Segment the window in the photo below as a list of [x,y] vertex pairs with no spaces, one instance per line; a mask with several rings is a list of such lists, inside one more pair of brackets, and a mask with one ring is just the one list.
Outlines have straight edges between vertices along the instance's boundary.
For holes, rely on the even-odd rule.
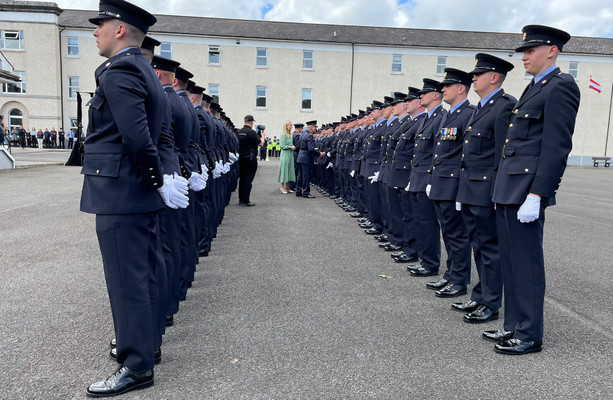
[[303,50],[303,69],[305,69],[309,70],[313,69],[313,51],[307,50]]
[[302,103],[301,107],[303,111],[311,111],[312,109],[312,89],[302,89]]
[[401,54],[393,54],[392,61],[392,73],[402,73],[403,62],[403,58]]
[[266,67],[267,65],[267,49],[265,48],[257,48],[256,59],[256,66],[259,67]]
[[209,95],[213,98],[212,102],[219,104],[219,98],[220,88],[218,84],[209,84],[208,89]]
[[569,68],[569,74],[576,80],[578,79],[579,73],[579,62],[577,61],[570,61]]
[[266,108],[267,102],[267,89],[268,88],[259,86],[257,87],[256,88],[256,108]]
[[438,56],[437,61],[437,66],[436,75],[442,75],[444,74],[444,70],[447,66],[447,56]]
[[20,77],[22,81],[15,83],[3,83],[2,88],[2,93],[18,93],[25,94],[26,92],[25,72],[14,71],[12,74]]
[[160,56],[163,57],[170,59],[172,58],[171,43],[161,43],[160,48]]
[[10,31],[0,30],[0,49],[22,50],[24,49],[23,42],[23,31]]
[[68,77],[68,98],[71,99],[76,99],[77,95],[77,93],[76,92],[80,90],[79,79],[79,77]]
[[12,132],[13,128],[15,128],[19,129],[20,126],[23,126],[23,114],[21,110],[17,109],[11,109],[9,112],[9,127]]
[[209,45],[209,57],[208,64],[211,65],[219,65],[220,63],[220,49],[218,45]]
[[66,38],[67,46],[67,56],[72,57],[78,57],[79,55],[79,48],[78,37],[68,37]]

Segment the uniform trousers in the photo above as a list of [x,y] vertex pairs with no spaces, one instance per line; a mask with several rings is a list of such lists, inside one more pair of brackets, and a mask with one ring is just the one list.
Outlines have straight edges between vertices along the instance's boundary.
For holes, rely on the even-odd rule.
[[239,172],[240,176],[239,187],[239,191],[238,195],[240,203],[250,203],[250,194],[252,189],[252,185],[257,169],[257,160],[251,160],[248,158],[239,158]]
[[383,229],[382,229],[385,234],[389,236],[389,205],[387,185],[382,182],[377,182],[379,186],[379,190],[380,202],[381,206],[380,209],[381,214],[381,218]]
[[369,211],[368,208],[367,185],[369,184],[365,177],[361,175],[356,175],[356,179],[358,183],[358,200],[359,206],[358,211],[367,216]]
[[521,223],[517,218],[517,212],[520,206],[496,204],[496,214],[500,253],[504,287],[504,329],[515,332],[514,338],[527,341],[535,341],[542,340],[543,332],[543,310],[545,290],[545,277],[543,247],[543,230],[545,218],[545,209],[541,208],[539,217],[536,221],[529,223]]
[[419,256],[421,258],[423,267],[428,270],[438,272],[440,265],[440,257],[441,253],[440,240],[440,227],[433,201],[428,198],[425,192],[411,192],[411,200],[413,213],[413,218],[418,228],[417,245]]
[[367,188],[368,204],[368,217],[374,228],[378,230],[383,231],[383,222],[381,212],[380,183],[378,182],[371,183],[369,179],[365,184]]
[[96,215],[96,230],[103,261],[106,283],[112,312],[117,343],[117,362],[137,371],[152,369],[154,365],[153,351],[161,342],[161,334],[159,330],[158,287],[156,279],[158,212],[121,215]]
[[388,204],[386,208],[389,210],[388,215],[388,240],[395,246],[404,246],[404,225],[400,194],[399,189],[385,185],[385,189],[387,192],[387,196]]
[[411,199],[411,193],[402,188],[396,189],[399,193],[399,201],[402,213],[403,237],[403,252],[408,256],[412,258],[418,257],[417,246],[417,236],[418,228],[413,215],[413,209]]
[[444,278],[457,285],[466,285],[470,283],[470,263],[471,250],[470,243],[467,232],[464,226],[461,213],[456,210],[455,201],[441,200],[433,200],[434,206],[441,228],[444,242],[447,253],[447,270],[444,275]]
[[165,312],[165,316],[172,316],[178,311],[181,268],[181,214],[179,210],[169,208],[165,208],[160,213],[160,230],[167,277],[167,306]]
[[188,287],[188,283],[192,281],[193,273],[195,266],[195,258],[197,254],[197,244],[195,240],[195,209],[194,192],[190,190],[188,194],[189,202],[190,203],[188,207],[180,210],[182,222],[181,231],[181,264],[180,281],[179,298],[184,299],[186,295]]
[[468,232],[472,247],[477,271],[479,277],[479,281],[473,288],[470,299],[493,310],[497,310],[501,307],[503,283],[497,232],[496,227],[496,214],[493,205],[487,207],[463,204],[462,207],[462,215],[465,226]]
[[[310,195],[310,183],[312,178],[313,168],[313,164],[299,163],[301,170],[301,184],[300,191],[303,197]],[[296,193],[298,196],[298,189]]]

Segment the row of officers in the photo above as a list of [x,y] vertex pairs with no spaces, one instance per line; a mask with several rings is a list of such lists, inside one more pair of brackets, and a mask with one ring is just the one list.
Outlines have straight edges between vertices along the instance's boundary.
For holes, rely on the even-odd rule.
[[118,370],[105,379],[91,384],[86,392],[91,397],[109,397],[154,384],[154,364],[161,362],[162,338],[167,328],[175,323],[174,317],[192,284],[200,258],[208,255],[232,193],[237,188],[239,142],[233,125],[220,106],[204,93],[204,89],[191,80],[194,75],[182,68],[179,62],[154,55],[154,48],[161,43],[145,34],[157,19],[145,10],[123,0],[101,0],[98,14],[89,20],[97,26],[94,32],[99,54],[108,59],[95,70],[96,91],[88,103],[89,121],[84,149],[82,174],[84,178],[80,211],[96,214],[96,231],[102,258],[113,320],[115,337],[111,342],[110,356],[119,364]]
[[[300,159],[303,152],[321,153],[314,161],[313,179],[319,190],[356,218],[367,235],[373,235],[397,263],[407,263],[411,275],[417,277],[437,276],[442,268],[443,276],[425,285],[440,298],[451,298],[467,294],[471,273],[471,252],[480,281],[473,288],[468,301],[452,303],[453,309],[464,313],[463,320],[468,323],[483,323],[497,319],[504,299],[504,321],[502,329],[483,332],[483,338],[495,342],[495,352],[514,355],[542,351],[545,280],[543,250],[543,227],[546,207],[553,205],[572,145],[572,138],[580,97],[579,90],[573,78],[555,66],[556,58],[570,37],[566,32],[546,26],[530,25],[523,28],[523,42],[516,51],[521,52],[525,70],[534,78],[518,99],[505,92],[502,85],[514,65],[492,55],[481,53],[475,55],[475,68],[469,72],[446,67],[443,82],[425,78],[421,88],[409,87],[408,94],[398,92],[382,101],[375,101],[364,111],[342,118],[340,123],[326,124],[314,136],[314,152],[310,152],[303,132],[295,132]],[[480,99],[476,105],[470,104],[467,98],[471,86]],[[447,256],[445,265],[441,266],[441,236]],[[302,181],[295,193],[308,192],[308,182]]]

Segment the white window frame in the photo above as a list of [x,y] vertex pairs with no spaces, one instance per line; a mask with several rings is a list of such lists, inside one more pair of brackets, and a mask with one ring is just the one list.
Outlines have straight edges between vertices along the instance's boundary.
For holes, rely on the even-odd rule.
[[[256,101],[255,105],[256,109],[267,109],[267,87],[263,86],[256,86]],[[264,99],[264,105],[259,105],[258,102],[260,99]]]
[[437,58],[436,75],[439,76],[443,76],[444,74],[444,69],[447,68],[447,64],[448,58],[447,56],[438,56]]
[[[76,92],[80,90],[80,77],[78,76],[69,76],[67,80],[67,94],[68,92],[67,98],[70,100],[76,100],[77,96]],[[75,78],[76,80],[76,86],[74,83]]]
[[[578,61],[570,61],[569,64],[569,73],[575,80],[579,80],[580,62]],[[574,65],[574,69],[573,67]]]
[[[302,69],[305,70],[313,70],[314,68],[314,51],[312,50],[303,50],[302,65]],[[309,61],[310,63],[310,67],[306,65]],[[310,57],[307,57],[307,53],[310,53]]]
[[[172,43],[168,42],[162,42],[160,45],[160,56],[165,58],[172,59]],[[168,46],[168,48],[166,51],[163,47]]]
[[[24,45],[23,30],[0,30],[0,49],[5,50],[24,50]],[[10,43],[17,43],[17,47],[7,47],[7,40]]]
[[[306,112],[312,112],[313,108],[312,99],[312,94],[313,90],[310,88],[302,88],[301,95],[301,111]],[[309,101],[309,108],[305,108],[304,105],[305,101]]]
[[[392,57],[392,74],[402,74],[403,72],[403,55],[401,54],[393,54]],[[395,66],[399,66],[399,70],[395,70]]]
[[209,83],[208,88],[208,94],[213,98],[212,102],[219,104],[220,89],[220,85],[219,84]]
[[[25,71],[13,71],[12,74],[15,75],[19,76],[22,80],[20,82],[8,84],[4,83],[2,85],[2,93],[7,94],[13,95],[17,95],[26,94],[26,82]],[[19,92],[8,91],[8,85],[13,85],[19,88]]]
[[[208,48],[208,65],[210,65],[217,66],[221,64],[220,59],[220,46],[218,45],[209,45]],[[211,62],[211,57],[215,55],[216,53],[217,58],[217,62]]]
[[[267,58],[267,48],[256,48],[256,67],[259,68],[266,68],[268,67]],[[263,51],[263,54],[259,53]]]
[[[66,37],[66,57],[71,58],[79,58],[79,42],[78,37],[71,36],[67,36],[69,37]],[[76,48],[76,54],[71,54],[71,48],[74,49]],[[76,42],[76,44],[72,43],[71,45],[71,40],[77,41]]]

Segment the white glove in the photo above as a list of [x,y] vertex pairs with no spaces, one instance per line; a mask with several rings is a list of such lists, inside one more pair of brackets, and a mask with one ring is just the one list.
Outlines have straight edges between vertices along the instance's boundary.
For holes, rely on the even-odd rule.
[[[169,178],[168,184],[172,189],[169,194],[170,201],[175,207],[170,208],[186,208],[189,204],[188,192],[187,187],[187,181],[183,178],[179,176],[178,179],[176,177],[168,176]],[[165,177],[165,187],[166,185],[166,175]]]
[[371,183],[374,183],[378,181],[378,177],[379,173],[380,172],[376,171],[373,176],[370,176],[367,178],[371,180]]
[[356,171],[354,170],[352,170],[349,175],[353,178],[355,175]]
[[462,203],[458,202],[455,203],[456,208],[456,212],[457,210],[458,212],[462,210]]
[[171,202],[170,198],[173,187],[172,180],[172,176],[168,175],[163,175],[164,183],[162,187],[157,189],[157,190],[163,201],[166,206],[174,209],[179,208]]
[[539,218],[540,208],[540,204],[541,198],[538,196],[528,194],[524,202],[520,207],[517,213],[518,220],[522,223],[529,223],[534,221]]
[[232,163],[233,163],[238,160],[238,157],[233,153],[229,153],[229,157]]
[[207,172],[208,172],[208,168],[206,164],[201,164],[202,175],[205,176],[203,175],[208,175]]
[[410,189],[410,181],[407,186],[404,190],[408,192]]
[[220,177],[221,175],[221,171],[220,169],[221,165],[219,161],[217,161],[213,170],[213,178],[216,179]]
[[205,185],[203,181],[202,175],[196,172],[192,172],[192,174],[188,180],[189,184],[189,188],[194,191],[200,191],[204,189]]
[[189,181],[182,177],[182,176],[175,172],[174,175],[173,180],[173,184],[175,188],[179,193],[187,195],[188,193],[188,187]]
[[330,157],[331,157],[331,153],[329,152],[327,152],[327,156]]
[[331,161],[326,167],[326,169],[332,168],[333,167],[333,163]]
[[426,187],[425,191],[427,196],[428,196],[429,199],[430,195],[431,189],[431,184],[428,184]]

